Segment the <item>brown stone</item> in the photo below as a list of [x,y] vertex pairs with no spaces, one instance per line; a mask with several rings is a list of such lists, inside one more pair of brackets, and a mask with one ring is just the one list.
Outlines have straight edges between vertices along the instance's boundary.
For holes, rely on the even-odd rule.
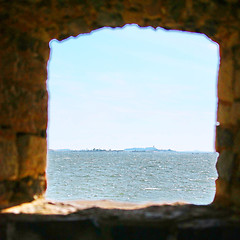
[[11,201],[11,199],[14,194],[14,188],[16,184],[16,182],[14,181],[0,181],[0,210],[2,206],[8,206],[8,205]]
[[32,201],[32,200],[37,198],[43,194],[45,192],[46,188],[46,179],[45,175],[39,175],[38,178],[27,177],[19,180],[16,185],[14,191],[14,193],[12,197],[12,201],[15,202],[22,201],[20,202]]
[[218,158],[216,166],[219,178],[220,178],[228,182],[229,182],[231,178],[233,173],[234,159],[234,155],[231,151],[225,150],[221,152]]
[[37,178],[39,174],[44,174],[46,166],[46,158],[47,150],[46,139],[28,134],[22,134],[24,135],[19,135],[17,138],[17,143],[19,154],[19,178],[22,178],[30,176],[34,178]]
[[232,202],[234,206],[240,207],[240,185],[239,183],[237,184],[232,184],[231,189],[231,194],[230,199],[231,197],[231,202]]
[[240,99],[240,69],[235,69],[234,76],[234,98],[236,99]]
[[3,136],[3,131],[0,130],[0,181],[7,180],[16,180],[18,176],[18,167],[19,169],[18,160],[18,153],[16,145],[14,136],[4,135]]
[[166,10],[164,4],[162,2],[158,1],[159,2],[148,2],[150,3],[146,6],[144,6],[144,9],[146,12],[150,17],[158,18],[161,17],[159,18],[163,17],[161,15],[162,12],[159,11],[160,8],[162,11],[163,7],[165,11],[164,11],[166,14]]
[[113,27],[117,25],[118,26],[124,26],[124,22],[121,15],[117,13],[113,14],[115,13],[106,12],[102,12],[98,14],[97,19],[97,23],[98,23],[100,27],[108,25],[106,24],[107,22],[109,26],[113,26]]
[[218,97],[220,101],[232,103],[233,101],[233,84],[234,68],[234,64],[233,57],[231,49],[221,49],[221,45],[220,47],[221,53],[220,58],[221,56],[220,65],[218,79]]
[[[0,207],[29,201],[43,194],[46,188],[45,168],[46,156],[46,143],[45,136],[47,124],[47,95],[45,83],[47,76],[46,70],[49,53],[48,42],[54,38],[63,39],[93,30],[103,26],[119,27],[131,23],[135,23],[141,26],[163,27],[167,29],[185,30],[203,33],[220,44],[221,60],[219,75],[218,90],[219,103],[218,112],[218,119],[220,126],[217,131],[216,147],[220,154],[217,165],[219,177],[216,183],[216,195],[214,205],[201,206],[187,205],[165,206],[161,207],[149,206],[143,210],[139,208],[131,211],[115,209],[102,209],[103,204],[106,208],[116,208],[113,203],[108,204],[103,201],[100,205],[93,203],[84,205],[45,202],[34,206],[30,205],[24,214],[13,214],[24,212],[19,208],[12,212],[1,214],[0,219],[0,240],[21,239],[130,239],[188,239],[235,240],[239,239],[240,233],[239,211],[240,205],[239,165],[240,153],[240,121],[239,104],[236,100],[240,100],[240,49],[239,45],[240,21],[240,5],[238,0],[224,0],[220,1],[196,0],[163,1],[129,0],[120,1],[116,0],[103,1],[91,0],[67,0],[39,1],[25,0],[23,1],[1,1],[0,16],[1,21],[0,28],[1,37],[0,62],[0,162]],[[237,208],[237,213],[233,214],[229,207]],[[50,209],[52,216],[47,215],[46,209]],[[40,217],[39,213],[46,214]],[[18,167],[20,171],[18,180]]]
[[234,182],[239,184],[240,182],[240,155],[238,155],[235,159],[234,175]]
[[45,88],[45,84],[41,85],[21,84],[13,85],[7,84],[3,86],[5,87],[0,94],[4,97],[5,101],[0,106],[0,125],[9,125],[17,132],[28,132],[35,133],[46,129],[47,125],[47,106],[48,96],[47,92]]
[[[234,30],[235,29],[227,28],[223,25],[221,26],[220,24],[219,29],[220,32],[221,30],[221,36],[223,40],[222,44],[221,45],[225,48],[230,48],[234,46],[239,45],[239,32]],[[236,58],[235,50],[235,46],[233,49],[234,58],[234,62]]]
[[219,178],[215,181],[216,183],[216,192],[214,202],[225,206],[230,204],[230,184],[222,179],[220,178]]
[[239,214],[228,209],[220,209],[211,205],[202,206],[186,204],[168,204],[160,205],[155,203],[155,205],[133,205],[131,210],[126,206],[114,202],[106,201],[104,205],[101,201],[83,202],[74,201],[67,203],[39,200],[37,200],[30,203],[26,203],[3,211],[0,215],[0,232],[1,240],[19,240],[44,240],[48,239],[55,240],[81,240],[129,240],[199,240],[238,240],[240,232],[240,225]]
[[78,32],[85,33],[89,33],[91,30],[89,26],[87,24],[84,18],[80,17],[79,19],[75,19],[69,22],[69,26],[71,26],[70,28],[72,32],[72,34],[70,35],[76,36],[80,33]]
[[[240,45],[237,45],[236,47],[235,45],[233,52],[234,50],[234,57],[235,63],[239,69],[240,65],[240,56],[239,58],[240,54]],[[237,43],[239,44],[239,42]]]
[[238,131],[235,135],[234,143],[233,148],[233,152],[238,154],[240,157],[240,131]]
[[240,121],[240,102],[236,101],[232,104],[231,111],[231,122],[233,125],[237,125]]
[[218,105],[217,117],[217,121],[223,126],[227,126],[232,124],[231,115],[231,105],[227,103],[221,102],[219,102]]
[[[3,167],[0,171],[0,179],[13,179],[19,187],[19,196],[34,195],[38,190],[38,186],[42,190],[39,174],[44,177],[46,158],[46,143],[45,136],[47,125],[47,103],[48,99],[45,81],[47,77],[47,64],[49,53],[48,42],[54,38],[63,39],[97,29],[103,26],[119,27],[132,22],[142,26],[162,27],[166,29],[181,30],[203,33],[220,44],[220,55],[221,59],[219,72],[218,91],[219,102],[218,109],[218,120],[222,129],[217,135],[216,149],[221,153],[217,164],[220,177],[227,181],[236,181],[232,176],[233,152],[239,154],[239,147],[238,135],[240,112],[238,103],[233,100],[240,100],[240,59],[239,54],[240,12],[239,1],[235,0],[220,1],[198,0],[165,1],[161,0],[155,1],[136,0],[84,1],[71,0],[59,1],[26,1],[2,1],[0,11],[1,22],[0,27],[1,36],[0,41],[1,45],[0,52],[1,59],[0,64],[1,73],[0,78],[0,128],[13,130],[12,138],[9,134],[0,140],[0,160]],[[26,179],[20,183],[18,178],[16,180],[18,165],[20,169],[20,177]],[[28,191],[28,187],[33,178],[37,181],[34,186]],[[227,196],[227,189],[222,188],[222,195]],[[17,148],[15,137],[17,133]],[[9,182],[5,182],[7,187]]]
[[136,22],[140,25],[143,25],[143,21],[141,13],[140,13],[137,11],[126,11],[125,13],[124,11],[123,18],[125,22],[133,23],[137,23]]
[[222,129],[221,125],[216,127],[216,151],[219,152],[225,149],[228,149],[232,147],[233,145],[233,134],[229,129],[223,128]]

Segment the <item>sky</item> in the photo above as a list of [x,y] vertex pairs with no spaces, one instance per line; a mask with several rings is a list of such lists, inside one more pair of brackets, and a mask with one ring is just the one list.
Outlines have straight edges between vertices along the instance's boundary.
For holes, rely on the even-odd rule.
[[48,136],[48,149],[91,149],[95,148],[106,149],[122,149],[134,147],[148,147],[153,146],[159,149],[170,149],[180,151],[214,151],[214,145],[216,118],[217,92],[217,75],[219,64],[219,46],[202,34],[163,30],[159,27],[156,31],[151,27],[141,28],[136,25],[128,25],[123,28],[110,29],[105,28],[62,41],[52,40],[50,44],[51,52],[48,67],[49,113]]

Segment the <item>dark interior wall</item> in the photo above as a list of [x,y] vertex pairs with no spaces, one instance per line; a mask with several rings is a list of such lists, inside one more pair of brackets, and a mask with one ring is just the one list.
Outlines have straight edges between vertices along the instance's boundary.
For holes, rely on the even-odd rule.
[[137,0],[104,0],[100,1],[94,0],[28,0],[20,1],[1,1],[0,16],[1,21],[0,28],[1,35],[0,62],[0,152],[0,205],[4,207],[33,199],[44,194],[46,187],[45,171],[46,163],[46,150],[47,106],[48,96],[46,88],[47,70],[47,64],[49,56],[49,41],[55,38],[61,40],[71,36],[76,36],[104,26],[119,27],[129,23],[135,23],[141,26],[163,27],[167,29],[175,29],[203,33],[220,44],[220,55],[221,59],[218,84],[218,123],[216,134],[216,149],[220,154],[217,165],[219,177],[216,183],[217,188],[215,202],[222,205],[233,205],[240,207],[240,120],[240,44],[239,40],[240,26],[240,3],[236,0],[177,0],[173,1],[153,0],[149,1]]

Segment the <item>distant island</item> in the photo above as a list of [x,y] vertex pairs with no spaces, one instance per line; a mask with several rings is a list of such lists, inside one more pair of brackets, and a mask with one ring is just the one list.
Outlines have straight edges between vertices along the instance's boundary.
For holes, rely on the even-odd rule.
[[158,149],[154,147],[148,147],[144,148],[130,148],[124,149],[124,151],[137,152],[176,152],[173,150],[169,149],[165,150],[161,149]]
[[103,149],[99,149],[95,148],[88,150],[90,149],[83,150],[79,150],[63,149],[58,149],[54,150],[52,149],[48,149],[48,151],[59,151],[64,152],[68,151],[85,152],[177,152],[175,151],[170,149],[164,150],[166,149],[158,149],[154,147],[147,147],[143,148],[128,148],[121,150],[114,150],[108,149],[110,150]]

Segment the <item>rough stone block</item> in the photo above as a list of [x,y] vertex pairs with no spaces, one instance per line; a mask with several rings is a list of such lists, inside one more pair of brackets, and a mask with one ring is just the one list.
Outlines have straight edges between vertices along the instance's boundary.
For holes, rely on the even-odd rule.
[[43,194],[45,192],[46,188],[46,179],[45,174],[43,175],[39,175],[37,179],[36,178],[28,177],[21,179],[16,185],[14,194],[12,198],[12,201],[17,203],[21,202],[30,201],[37,198]]
[[228,104],[222,102],[220,102],[218,103],[217,120],[220,124],[221,125],[231,125],[232,121],[231,120],[231,106],[232,105]]
[[235,158],[235,163],[234,178],[235,182],[240,183],[240,157],[238,154],[238,158]]
[[234,98],[236,99],[240,99],[240,69],[235,69],[234,74]]
[[131,23],[138,22],[139,25],[143,25],[143,21],[144,22],[142,18],[141,12],[137,11],[136,11],[133,9],[132,11],[130,10],[123,13],[123,19],[126,23],[127,22]]
[[233,173],[234,159],[234,155],[231,151],[225,150],[219,155],[216,166],[219,177],[223,179],[228,182],[229,182],[231,178]]
[[24,134],[17,137],[17,143],[19,155],[19,178],[23,178],[29,176],[34,177],[32,178],[37,178],[39,174],[44,174],[45,172],[46,164],[47,146],[46,139],[41,137],[35,136],[28,134]]
[[0,181],[7,180],[13,180],[17,179],[18,175],[18,166],[19,168],[18,161],[18,154],[15,137],[13,135],[5,134],[0,129]]
[[222,128],[221,126],[217,126],[216,129],[216,151],[219,152],[222,150],[229,148],[233,146],[233,136],[232,132],[228,129]]
[[230,184],[222,179],[218,178],[215,183],[216,183],[216,192],[214,200],[215,203],[220,203],[222,205],[227,205],[229,204],[230,194]]
[[[220,25],[219,28],[219,32],[220,30],[222,35],[223,41],[221,44],[223,46],[227,48],[232,48],[234,47],[233,51],[234,57],[234,62],[236,59],[236,54],[235,47],[233,46],[239,45],[239,32],[232,29],[227,28],[223,25]],[[224,9],[220,14],[224,15],[226,12]],[[230,12],[229,14],[231,14]]]
[[236,101],[232,104],[231,113],[231,121],[233,125],[237,125],[238,123],[239,121],[240,123],[240,102],[236,102]]
[[[20,57],[16,73],[15,74],[14,80],[16,81],[23,82],[23,78],[25,83],[36,84],[44,84],[46,80],[47,76],[47,67],[45,64],[44,60],[42,59],[44,56],[40,57],[38,53],[33,53],[35,54],[30,53],[26,54],[27,53],[22,53],[18,55]],[[32,55],[36,55],[36,57],[32,57]]]
[[231,197],[231,202],[236,206],[240,207],[240,184],[232,184],[231,189],[231,194],[230,199]]
[[[27,0],[23,1],[1,1],[0,16],[1,21],[0,28],[1,35],[0,64],[1,73],[0,78],[0,125],[10,126],[15,132],[33,134],[29,135],[19,134],[17,143],[9,138],[0,141],[0,176],[2,171],[6,173],[7,178],[16,178],[17,160],[17,154],[20,153],[20,176],[25,178],[25,182],[16,181],[19,185],[23,195],[25,190],[31,185],[31,181],[40,174],[44,174],[46,153],[46,141],[40,137],[47,125],[47,93],[45,87],[45,81],[47,74],[48,43],[50,39],[60,36],[67,39],[72,34],[77,34],[103,26],[112,26],[116,27],[131,23],[142,25],[162,26],[167,29],[186,30],[203,33],[215,40],[220,44],[221,59],[218,86],[218,95],[220,100],[218,118],[220,124],[224,127],[238,124],[239,114],[239,106],[230,107],[234,99],[240,99],[240,74],[237,70],[240,66],[240,51],[239,38],[240,14],[239,1],[235,0],[217,1],[202,0],[198,1],[187,0],[177,1],[160,1],[132,0],[120,1],[116,0],[104,1],[93,0],[89,1],[78,0],[64,1],[38,1]],[[235,180],[231,176],[233,164],[233,153],[224,150],[231,149],[231,137],[225,132],[220,134],[220,139],[217,144],[221,153],[218,163],[218,171],[221,178]],[[237,136],[234,140],[234,151],[238,153],[239,144]],[[238,125],[233,127],[238,130]]]
[[219,71],[218,80],[218,97],[221,101],[228,102],[233,102],[233,98],[234,96],[233,91],[234,63],[232,53],[229,49],[229,51],[226,51],[222,49],[221,52],[221,58]]
[[87,33],[91,31],[89,30],[91,30],[87,24],[85,19],[81,17],[82,18],[75,19],[69,22],[69,24],[71,31],[71,35],[75,36],[79,35],[80,31],[82,33]]
[[3,207],[8,205],[14,193],[14,188],[16,184],[16,181],[3,181],[1,182],[0,183],[0,210]]
[[[240,66],[240,48],[239,43],[238,41],[238,46],[235,46],[234,49],[234,57],[235,63],[239,68]],[[237,31],[236,33],[238,33]]]
[[113,27],[118,26],[123,26],[124,24],[124,22],[121,15],[118,13],[113,14],[106,11],[107,12],[103,12],[102,10],[102,12],[98,14],[97,19],[97,23],[101,26],[103,26],[108,25],[106,24],[107,22],[109,26]]
[[240,132],[239,130],[236,134],[234,139],[233,152],[238,154],[240,157]]
[[10,84],[5,83],[0,93],[3,97],[3,99],[0,103],[0,125],[9,125],[17,132],[22,132],[35,133],[42,130],[45,130],[47,126],[47,109],[48,95],[44,85],[37,86],[28,84]]

